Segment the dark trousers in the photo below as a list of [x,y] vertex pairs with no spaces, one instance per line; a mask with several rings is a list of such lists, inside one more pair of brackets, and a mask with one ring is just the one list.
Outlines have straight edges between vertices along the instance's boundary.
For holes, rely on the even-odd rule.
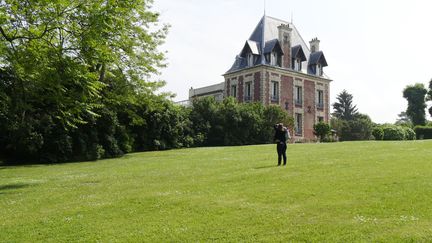
[[286,153],[287,147],[286,143],[278,143],[277,145],[278,161],[278,165],[282,164],[281,163],[281,160],[283,156],[283,161],[285,166],[286,164],[286,159],[287,161]]

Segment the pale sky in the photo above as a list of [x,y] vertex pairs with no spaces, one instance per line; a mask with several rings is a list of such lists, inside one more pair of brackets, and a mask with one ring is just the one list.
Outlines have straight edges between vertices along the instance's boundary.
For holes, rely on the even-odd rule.
[[[293,22],[306,42],[315,37],[321,39],[320,48],[324,53],[329,66],[323,70],[333,81],[331,85],[331,104],[335,101],[336,95],[345,89],[354,96],[354,102],[361,113],[368,114],[375,123],[395,122],[399,113],[406,110],[407,102],[402,96],[403,87],[416,83],[424,83],[426,87],[432,78],[432,0],[412,0],[408,1],[396,0],[311,0],[307,1],[295,0],[267,0],[266,12],[268,16],[290,21],[293,14]],[[175,101],[187,100],[189,87],[197,88],[225,81],[222,76],[232,65],[235,57],[240,51],[263,15],[264,0],[155,0],[153,9],[161,13],[161,21],[171,25],[168,37],[160,50],[166,50],[168,67],[162,70],[161,78],[168,83],[162,90],[177,94]]]

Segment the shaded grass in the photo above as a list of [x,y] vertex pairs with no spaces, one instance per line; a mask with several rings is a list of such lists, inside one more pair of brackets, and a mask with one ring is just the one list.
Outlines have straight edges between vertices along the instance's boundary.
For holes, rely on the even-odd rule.
[[273,145],[184,149],[171,151],[130,154],[122,158],[93,162],[21,167],[0,167],[0,241],[23,242],[44,241],[150,241],[345,241],[428,241],[432,236],[432,208],[429,203],[432,196],[432,141],[417,141],[413,142],[359,142],[324,144],[304,144],[288,145],[288,167],[276,167],[275,149]]

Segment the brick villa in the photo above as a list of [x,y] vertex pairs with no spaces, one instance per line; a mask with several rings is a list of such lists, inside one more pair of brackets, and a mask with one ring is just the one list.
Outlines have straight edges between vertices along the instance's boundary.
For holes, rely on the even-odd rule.
[[279,105],[295,118],[294,139],[314,139],[313,125],[320,121],[329,122],[329,105],[330,79],[324,74],[323,69],[327,64],[325,57],[319,46],[320,41],[316,38],[312,39],[307,45],[298,32],[295,26],[291,23],[268,16],[263,16],[250,37],[245,43],[243,48],[230,69],[224,75],[225,82],[197,89],[190,88],[189,93],[189,100],[199,97],[208,96],[214,96],[217,100],[221,100],[225,97],[233,96],[240,102],[260,102],[266,105]]

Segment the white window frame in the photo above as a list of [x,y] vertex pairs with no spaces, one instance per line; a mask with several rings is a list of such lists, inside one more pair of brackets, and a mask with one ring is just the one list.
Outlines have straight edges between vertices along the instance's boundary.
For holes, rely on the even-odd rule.
[[324,91],[322,90],[317,90],[317,107],[320,108],[324,108]]
[[278,101],[279,99],[279,82],[277,81],[272,81],[271,84],[272,84],[271,91],[271,100],[274,101]]
[[251,101],[252,99],[252,82],[250,81],[248,82],[246,82],[245,85],[245,98],[244,96],[245,101]]
[[249,53],[248,56],[248,65],[249,67],[253,66],[254,62],[254,57],[252,53]]
[[322,76],[322,68],[321,64],[317,64],[316,67],[316,75],[318,76]]
[[295,89],[295,104],[298,105],[302,105],[303,99],[303,87],[301,86],[297,86],[296,84]]
[[276,52],[271,52],[270,58],[271,60],[270,59],[270,64],[274,66],[275,64],[276,66],[277,60],[277,56]]
[[298,135],[302,135],[303,133],[303,117],[301,113],[296,113],[295,116],[295,134]]
[[231,85],[231,96],[235,97],[236,99],[237,95],[237,85]]

